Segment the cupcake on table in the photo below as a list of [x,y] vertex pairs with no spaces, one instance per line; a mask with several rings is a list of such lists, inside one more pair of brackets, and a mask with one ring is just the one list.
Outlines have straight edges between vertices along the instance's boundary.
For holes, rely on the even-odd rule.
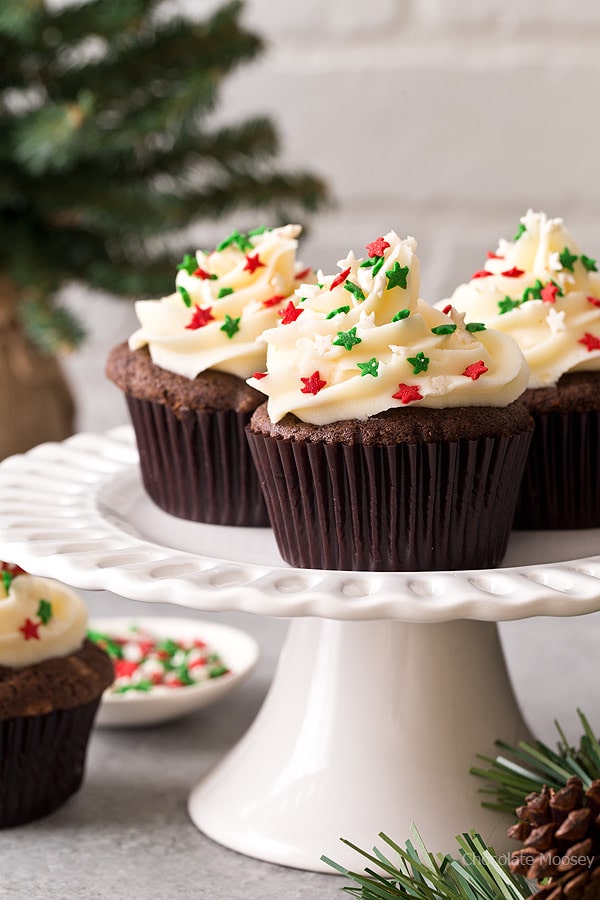
[[52,580],[28,575],[17,567],[0,562],[0,828],[23,824],[48,814],[64,804],[82,783],[89,736],[103,691],[111,685],[114,677],[113,665],[107,654],[86,638],[87,612],[83,601],[74,591]]
[[529,364],[530,378],[523,399],[536,423],[517,507],[515,527],[525,529],[562,529],[600,527],[600,479],[597,472],[600,455],[600,276],[595,258],[582,252],[560,219],[530,210],[523,216],[513,240],[500,240],[497,250],[489,253],[483,267],[468,282],[459,286],[446,303],[517,340]]
[[173,294],[158,300],[139,301],[135,307],[140,326],[128,341],[112,349],[106,373],[126,395],[140,456],[141,477],[147,493],[162,510],[188,520],[224,525],[267,526],[268,520],[258,480],[251,460],[244,431],[254,409],[265,399],[260,390],[247,384],[245,380],[265,363],[266,346],[259,339],[264,329],[275,325],[290,295],[302,280],[309,280],[312,273],[295,260],[300,226],[288,225],[277,228],[258,228],[245,233],[234,231],[213,251],[186,255],[178,267]]
[[419,265],[414,238],[402,239],[392,231],[368,244],[366,256],[358,258],[351,251],[331,277],[318,272],[318,284],[302,284],[283,309],[279,324],[263,333],[268,348],[266,368],[248,381],[269,398],[252,416],[248,436],[281,556],[294,566],[354,570],[437,570],[497,566],[506,551],[520,480],[533,428],[530,416],[518,399],[527,385],[527,366],[515,340],[451,310],[444,314],[419,298]]

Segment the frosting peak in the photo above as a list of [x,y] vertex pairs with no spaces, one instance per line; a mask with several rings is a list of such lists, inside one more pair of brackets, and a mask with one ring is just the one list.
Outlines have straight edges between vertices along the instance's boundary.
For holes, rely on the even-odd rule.
[[19,668],[39,663],[47,659],[69,655],[81,646],[85,637],[87,613],[83,600],[72,590],[56,581],[21,573],[12,578],[5,566],[0,584],[0,665]]
[[135,308],[141,326],[130,338],[129,345],[132,350],[148,345],[151,358],[159,367],[192,379],[206,369],[215,369],[245,378],[264,365],[265,349],[259,338],[263,330],[275,324],[282,305],[299,283],[298,274],[307,280],[310,269],[300,273],[301,266],[296,260],[297,240],[302,227],[292,224],[272,229],[259,228],[245,233],[235,231],[212,252],[197,251],[195,255],[187,254],[178,267],[174,293],[158,300],[137,301]]
[[492,328],[510,334],[523,350],[530,369],[529,387],[536,388],[554,385],[564,373],[577,370],[600,370],[600,279],[595,260],[581,252],[560,218],[549,218],[542,212],[537,213],[530,210],[525,215],[512,241],[500,239],[496,253],[489,253],[483,269],[475,273],[470,281],[458,287],[448,301],[440,302],[439,308],[449,302],[469,316],[477,317]]
[[267,372],[258,372],[248,381],[268,396],[268,416],[276,423],[290,411],[303,421],[319,425],[346,419],[365,419],[382,411],[414,404],[427,407],[486,406],[505,406],[522,393],[528,377],[522,352],[510,338],[490,332],[477,322],[465,323],[464,317],[449,309],[447,315],[419,299],[419,265],[414,237],[400,238],[393,230],[367,245],[368,256],[358,259],[352,252],[337,264],[341,272],[330,277],[318,272],[318,285],[301,285],[283,311],[279,325],[266,331],[263,336],[267,344]]

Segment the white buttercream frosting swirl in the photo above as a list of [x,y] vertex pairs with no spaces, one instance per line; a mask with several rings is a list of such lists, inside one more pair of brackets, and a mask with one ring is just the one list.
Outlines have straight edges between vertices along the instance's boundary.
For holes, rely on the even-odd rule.
[[[236,231],[210,253],[198,251],[195,256],[186,255],[176,277],[176,291],[162,299],[139,301],[134,306],[141,327],[130,337],[129,345],[132,350],[147,345],[153,362],[162,368],[192,379],[205,370],[213,369],[246,378],[265,364],[265,346],[259,339],[263,331],[276,323],[279,311],[298,284],[301,264],[296,261],[297,239],[301,231],[299,224],[270,229],[259,229],[242,234]],[[309,269],[301,274],[307,281]]]
[[268,347],[266,373],[258,373],[248,382],[268,396],[268,414],[274,423],[291,412],[304,422],[320,425],[347,419],[364,419],[386,410],[416,405],[435,408],[469,406],[506,406],[521,394],[527,383],[527,368],[522,354],[513,339],[491,331],[476,322],[468,323],[452,310],[448,316],[419,298],[419,265],[414,238],[402,239],[393,231],[367,245],[368,257],[357,259],[352,252],[337,264],[341,271],[334,277],[318,272],[318,285],[301,285],[283,311],[280,323],[263,334]]
[[548,218],[543,212],[537,213],[529,210],[523,219],[513,241],[501,240],[495,253],[490,253],[483,269],[476,273],[470,281],[457,287],[451,297],[437,306],[450,303],[469,317],[474,317],[495,329],[510,335],[517,341],[524,353],[530,369],[529,388],[551,387],[567,372],[600,370],[600,279],[595,260],[583,254],[559,218]]
[[47,659],[69,655],[81,647],[86,634],[87,610],[81,597],[68,587],[53,580],[25,574],[20,574],[0,582],[0,665],[15,668],[19,668],[39,663]]

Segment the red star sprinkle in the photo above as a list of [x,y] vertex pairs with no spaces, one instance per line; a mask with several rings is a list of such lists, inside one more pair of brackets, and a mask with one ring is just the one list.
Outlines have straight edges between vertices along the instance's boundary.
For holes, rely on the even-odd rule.
[[420,393],[420,387],[416,385],[410,385],[403,383],[399,383],[397,392],[391,395],[393,398],[398,399],[404,404],[423,399],[422,395]]
[[198,267],[193,273],[192,272],[193,276],[204,280],[206,279],[210,279],[211,277],[210,273],[200,267]]
[[390,244],[383,237],[379,237],[374,241],[366,245],[366,248],[370,257],[379,256],[383,256],[385,249],[389,248]]
[[277,305],[281,303],[285,299],[285,295],[275,295],[263,301],[262,304],[265,308],[269,308]]
[[475,279],[489,277],[493,275],[493,273],[489,271],[485,270],[479,270],[472,275],[472,279]]
[[255,372],[252,377],[258,380],[260,380],[266,377],[268,373],[264,372]]
[[209,321],[213,320],[214,318],[212,314],[212,307],[201,308],[197,305],[195,305],[192,318],[189,324],[184,328],[191,330],[196,330],[207,325]]
[[34,622],[28,618],[27,618],[24,623],[18,630],[23,634],[25,640],[36,639],[40,640],[38,630],[41,624]]
[[503,255],[498,255],[490,251],[487,251],[487,258],[490,259],[504,259]]
[[449,315],[452,309],[452,304],[449,304],[444,307],[443,312],[445,315]]
[[554,304],[556,301],[556,296],[559,291],[559,287],[550,282],[541,289],[540,294],[541,298],[545,303],[549,303]]
[[348,268],[339,273],[333,280],[331,284],[329,289],[330,291],[344,282],[348,277],[351,271],[350,266]]
[[311,267],[307,267],[301,271],[297,273],[296,273],[294,277],[296,281],[301,281],[309,275],[310,275],[312,271]]
[[591,304],[597,307],[600,307],[600,299],[591,296],[587,296],[587,301]]
[[519,277],[524,274],[524,270],[521,270],[515,267],[506,270],[501,273],[503,276],[508,277],[514,278]]
[[488,371],[488,367],[485,366],[482,360],[481,360],[466,367],[462,374],[463,375],[470,378],[475,381],[483,374]]
[[594,335],[590,333],[586,332],[583,337],[578,342],[586,346],[589,352],[596,350],[600,350],[600,339]]
[[304,309],[296,307],[291,299],[287,306],[278,313],[281,317],[281,323],[284,325],[293,323],[304,311]]
[[301,390],[302,393],[315,395],[326,385],[326,381],[321,379],[319,371],[318,370],[308,377],[301,377],[301,381],[303,382],[304,386]]
[[258,252],[253,255],[247,255],[246,260],[243,271],[249,271],[251,274],[255,272],[257,268],[264,267],[265,264],[259,260]]

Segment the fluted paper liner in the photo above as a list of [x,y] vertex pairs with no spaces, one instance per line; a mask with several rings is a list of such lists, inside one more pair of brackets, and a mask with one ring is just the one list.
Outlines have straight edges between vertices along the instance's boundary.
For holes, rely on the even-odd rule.
[[0,828],[24,824],[47,815],[61,806],[80,788],[83,779],[88,741],[100,698],[73,709],[51,712],[43,715],[16,717],[0,721]]
[[514,528],[535,530],[593,528],[600,527],[600,411],[587,412],[533,414],[535,429],[526,464],[515,516]]
[[503,437],[415,444],[376,445],[302,442],[266,436],[248,430],[248,437],[280,553],[285,561],[296,567],[345,570],[396,571],[486,568],[498,565],[506,552],[522,472],[532,432]]
[[188,410],[179,417],[166,405],[126,396],[139,450],[141,475],[146,492],[159,508],[177,517],[191,521],[233,526],[268,526],[269,522],[258,479],[244,433],[252,413],[198,411]]

